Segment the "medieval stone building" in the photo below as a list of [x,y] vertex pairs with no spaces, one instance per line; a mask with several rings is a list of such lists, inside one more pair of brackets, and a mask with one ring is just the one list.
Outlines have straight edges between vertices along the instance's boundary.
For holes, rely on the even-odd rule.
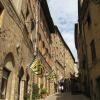
[[[46,0],[0,0],[0,99],[11,100],[25,100],[27,99],[32,100],[32,92],[34,91],[32,87],[35,82],[39,87],[40,88],[42,84],[42,87],[47,89],[48,94],[53,94],[55,91],[55,87],[59,78],[63,77],[70,78],[70,74],[74,74],[74,59],[68,47],[65,43],[58,29],[55,27],[50,14],[48,6]],[[33,70],[30,69],[30,67],[34,62],[34,58],[40,60],[43,67],[41,70],[41,75],[35,74]],[[53,78],[49,78],[47,77],[52,71],[55,77]],[[57,75],[59,76],[57,79]]]
[[55,33],[53,33],[51,34],[52,40],[52,49],[51,47],[52,58],[54,59],[55,63],[55,70],[57,71],[58,81],[59,81],[63,78],[70,79],[71,78],[71,74],[74,75],[75,71],[74,69],[75,65],[74,67],[75,63],[75,60],[69,48],[65,42],[62,36],[61,35],[61,34],[57,27],[55,25]]
[[20,1],[14,0],[1,0],[0,3],[0,34],[0,61],[0,98],[8,100],[23,100],[28,97],[27,96],[31,99],[32,95],[32,85],[33,83],[37,83],[39,87],[42,83],[44,88],[47,88],[48,92],[49,93],[53,93],[54,89],[53,85],[55,84],[45,77],[45,73],[42,77],[34,74],[30,69],[29,66],[32,62],[34,58],[34,55],[38,57],[42,63],[44,67],[44,73],[48,72],[52,71],[52,64],[53,64],[50,57],[51,57],[51,49],[50,51],[51,39],[50,34],[54,32],[54,28],[52,19],[50,15],[47,3],[45,0],[41,1],[29,0],[18,0]]
[[79,23],[75,25],[75,29],[76,47],[78,52],[79,62],[80,71],[81,83],[81,88],[82,92],[86,94],[86,95],[91,97],[91,100],[99,100],[100,98],[100,67],[99,69],[100,63],[100,45],[99,47],[100,41],[100,12],[99,14],[100,6],[100,1],[98,0],[79,0],[78,4],[79,8]]
[[[34,21],[30,19],[32,19],[34,18],[33,13],[31,9],[31,3],[26,1],[27,0],[19,0],[19,2],[12,0],[0,0],[0,99],[11,100],[24,100],[28,95],[31,96],[32,77],[31,73],[32,74],[28,67],[29,64],[31,63],[33,55],[33,40],[32,36],[34,29],[34,25],[33,27]],[[27,26],[31,25],[30,26],[30,27]]]

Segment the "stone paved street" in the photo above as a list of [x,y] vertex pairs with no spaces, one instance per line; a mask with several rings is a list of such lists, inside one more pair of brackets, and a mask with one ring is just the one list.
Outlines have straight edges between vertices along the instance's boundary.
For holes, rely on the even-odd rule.
[[64,94],[66,93],[62,94],[56,94],[48,97],[44,100],[90,100],[85,97],[86,96],[80,95],[72,95],[69,93]]

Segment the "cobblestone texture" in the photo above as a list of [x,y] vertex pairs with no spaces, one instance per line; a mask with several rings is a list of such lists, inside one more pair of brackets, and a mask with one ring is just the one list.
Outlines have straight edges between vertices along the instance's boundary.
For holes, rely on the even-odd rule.
[[84,96],[79,94],[75,95],[71,95],[71,93],[66,93],[62,94],[56,94],[48,97],[44,100],[90,100],[88,99]]

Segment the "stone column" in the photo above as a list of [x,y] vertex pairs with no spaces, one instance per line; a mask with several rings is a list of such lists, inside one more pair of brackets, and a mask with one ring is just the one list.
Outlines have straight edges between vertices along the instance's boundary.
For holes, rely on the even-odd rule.
[[41,83],[41,78],[39,76],[38,81],[38,85],[40,89]]
[[20,99],[18,100],[24,100],[24,95],[25,97],[24,92],[24,87],[26,79],[26,77],[27,76],[23,75],[20,85]]
[[15,74],[13,72],[12,80],[11,93],[11,95],[10,100],[15,100],[15,85],[16,81],[15,78]]
[[3,68],[4,67],[0,66],[0,100],[1,98],[1,90],[2,80],[3,72]]
[[20,84],[20,99],[18,100],[24,100],[24,82],[26,82],[22,80]]
[[13,84],[12,83],[13,73],[11,72],[8,78],[7,86],[6,95],[6,100],[9,100],[11,95],[12,86]]
[[43,80],[44,88],[46,88],[46,84],[45,77],[43,77]]

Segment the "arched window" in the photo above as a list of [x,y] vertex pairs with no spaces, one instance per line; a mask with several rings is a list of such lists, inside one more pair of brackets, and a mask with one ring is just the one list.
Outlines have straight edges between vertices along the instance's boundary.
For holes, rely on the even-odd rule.
[[15,65],[14,57],[12,53],[11,52],[6,55],[4,63],[5,63],[5,68],[11,71],[12,71],[12,70]]
[[2,99],[6,99],[6,93],[8,93],[8,90],[7,89],[9,85],[10,80],[9,76],[10,78],[10,73],[11,73],[15,64],[13,54],[12,53],[8,53],[6,57],[5,56],[4,64],[3,73],[1,87],[1,94],[0,94]]
[[1,3],[0,1],[0,28],[2,24],[3,14],[3,12],[4,8],[2,4]]
[[5,99],[6,98],[7,86],[8,80],[10,73],[10,71],[5,68],[3,70],[3,74],[1,87],[1,92],[0,96],[1,94],[1,99]]

